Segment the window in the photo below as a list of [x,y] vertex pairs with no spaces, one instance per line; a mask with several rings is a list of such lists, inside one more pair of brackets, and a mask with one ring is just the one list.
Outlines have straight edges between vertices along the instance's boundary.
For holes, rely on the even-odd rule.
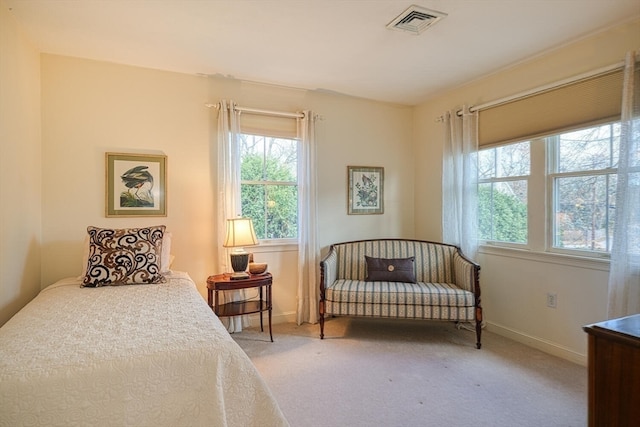
[[613,213],[615,209],[615,198],[620,131],[619,121],[586,128],[480,150],[478,159],[479,237],[482,241],[498,244],[518,245],[533,249],[593,256],[610,253],[613,234]]
[[238,136],[240,161],[241,206],[243,215],[252,218],[257,237],[262,240],[296,239],[298,232],[297,220],[298,216],[298,180],[297,175],[298,153],[298,141],[294,139],[273,137],[243,133]]
[[623,79],[624,75],[622,67],[614,66],[583,74],[485,106],[478,112],[479,176],[479,237],[485,242],[502,245],[515,245],[538,252],[559,252],[597,257],[607,255],[612,247],[613,219],[618,161],[616,155],[619,145]]
[[561,134],[548,138],[549,154],[549,175],[552,191],[552,226],[553,231],[552,248],[582,250],[606,253],[610,251],[613,234],[613,214],[615,207],[615,196],[620,135],[620,123],[613,123]]
[[530,158],[530,142],[526,141],[483,150],[479,151],[478,166],[479,232],[481,240],[526,244],[528,239],[528,213],[527,204],[528,183],[531,165]]

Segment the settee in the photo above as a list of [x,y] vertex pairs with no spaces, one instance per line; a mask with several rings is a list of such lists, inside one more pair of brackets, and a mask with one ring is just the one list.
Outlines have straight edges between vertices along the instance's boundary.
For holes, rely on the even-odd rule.
[[320,338],[324,338],[325,315],[435,320],[458,322],[462,325],[466,322],[475,323],[476,347],[481,348],[482,313],[479,277],[480,266],[465,257],[457,246],[437,242],[403,239],[377,239],[355,241],[332,244],[320,263],[321,277],[319,310]]

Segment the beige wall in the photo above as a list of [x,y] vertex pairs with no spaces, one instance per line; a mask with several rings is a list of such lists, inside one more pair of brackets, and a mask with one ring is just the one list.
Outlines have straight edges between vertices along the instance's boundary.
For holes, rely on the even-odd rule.
[[[482,268],[483,304],[489,329],[510,336],[566,358],[584,363],[586,352],[586,337],[581,329],[583,325],[605,319],[606,312],[607,267],[599,263],[567,263],[556,257],[513,257],[513,252],[485,251],[479,258]],[[626,52],[640,48],[640,21],[635,20],[558,48],[545,54],[441,94],[416,107],[414,113],[414,140],[416,188],[416,237],[440,241],[442,234],[441,225],[442,195],[440,178],[442,153],[443,125],[434,119],[444,112],[465,105],[478,105],[529,90],[622,61]],[[557,292],[559,306],[555,309],[546,308],[546,292]]]
[[39,53],[23,35],[4,2],[0,2],[0,284],[0,325],[4,324],[7,320],[35,296],[40,289],[41,203],[40,86],[40,67]]
[[[176,257],[174,268],[189,271],[195,280],[202,279],[214,259],[214,247],[210,243],[213,237],[214,188],[212,184],[210,165],[212,161],[210,111],[203,106],[207,98],[207,79],[197,77],[53,55],[42,55],[43,190],[43,286],[61,278],[80,274],[81,244],[88,225],[111,227],[131,227],[164,224],[173,232],[172,251]],[[105,218],[105,152],[125,152],[167,155],[167,177],[168,216],[157,218]]]
[[[413,233],[413,174],[411,158],[411,108],[379,103],[346,97],[219,78],[208,78],[53,55],[42,55],[43,176],[43,246],[42,253],[43,285],[80,272],[81,245],[87,225],[118,227],[165,224],[173,234],[174,269],[188,271],[204,296],[206,276],[218,273],[215,229],[217,160],[216,129],[217,110],[206,108],[205,103],[231,98],[243,106],[284,111],[311,109],[323,117],[317,124],[320,245],[324,248],[334,241],[383,236],[410,237]],[[104,152],[126,152],[164,154],[168,155],[168,214],[166,218],[104,218]],[[346,215],[346,165],[385,166],[386,209],[384,215],[350,216]],[[256,259],[268,262],[274,277],[275,321],[294,319],[296,304],[296,247],[255,247]]]

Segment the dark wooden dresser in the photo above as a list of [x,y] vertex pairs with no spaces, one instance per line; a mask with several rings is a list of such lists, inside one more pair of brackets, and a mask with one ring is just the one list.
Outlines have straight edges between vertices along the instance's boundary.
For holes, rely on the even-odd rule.
[[620,426],[640,426],[640,314],[588,325],[583,328],[588,334],[588,419],[590,427],[603,426],[611,427]]

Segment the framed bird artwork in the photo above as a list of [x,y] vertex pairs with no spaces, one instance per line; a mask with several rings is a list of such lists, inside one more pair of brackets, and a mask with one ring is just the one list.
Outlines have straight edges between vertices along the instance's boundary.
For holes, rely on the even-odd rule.
[[384,214],[384,167],[348,166],[348,214]]
[[160,216],[167,216],[166,176],[167,166],[167,157],[163,155],[135,154],[122,153],[112,153],[106,152],[106,217]]

